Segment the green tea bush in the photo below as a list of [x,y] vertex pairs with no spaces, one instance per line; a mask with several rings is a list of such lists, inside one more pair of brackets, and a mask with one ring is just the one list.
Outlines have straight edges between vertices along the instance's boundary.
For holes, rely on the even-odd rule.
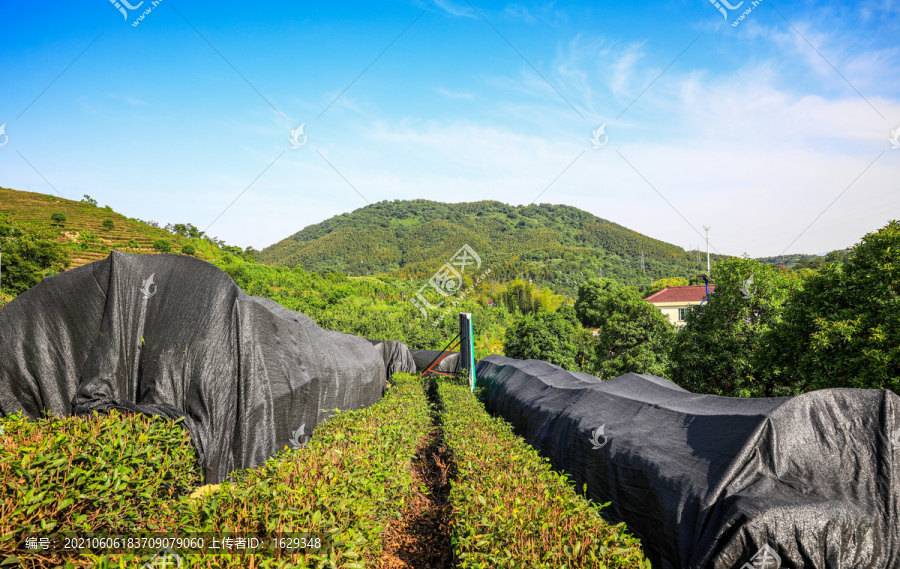
[[28,567],[71,566],[132,567],[151,559],[152,554],[72,554],[69,558],[40,550],[23,553],[23,541],[30,536],[49,537],[64,532],[135,536],[158,532],[177,532],[179,536],[308,532],[323,537],[324,550],[290,557],[209,555],[181,551],[182,562],[191,567],[340,567],[348,569],[376,566],[381,554],[382,536],[391,519],[398,518],[415,486],[409,468],[417,446],[431,425],[429,407],[421,379],[398,375],[382,400],[368,408],[338,414],[316,429],[307,446],[298,450],[284,450],[258,468],[233,473],[231,481],[190,495],[201,482],[200,470],[187,431],[167,419],[112,413],[91,418],[50,418],[34,422],[15,415],[0,419],[0,564]]
[[[400,519],[404,505],[415,490],[410,467],[417,445],[431,426],[428,403],[422,381],[412,376],[397,374],[383,399],[371,407],[339,414],[317,428],[308,445],[297,451],[284,451],[258,468],[237,473],[234,483],[223,484],[218,490],[194,502],[184,501],[180,504],[176,526],[183,532],[239,532],[243,533],[306,532],[323,535],[333,546],[330,551],[274,560],[275,566],[308,567],[339,567],[349,569],[377,566],[382,552],[382,536],[391,519]],[[246,567],[249,559],[223,555],[216,558],[223,566]],[[188,555],[189,566],[207,566],[199,555]]]
[[491,418],[467,387],[442,380],[437,384],[442,407],[442,420],[447,443],[455,457],[457,473],[451,489],[452,515],[452,546],[460,568],[651,568],[641,550],[639,540],[630,535],[622,523],[612,527],[599,516],[599,506],[576,494],[565,475],[558,474],[535,450],[514,434],[510,425],[501,419]]
[[200,471],[188,433],[179,424],[163,418],[113,412],[91,418],[68,418],[50,417],[33,421],[16,414],[0,419],[0,538],[0,566],[11,564],[18,560],[25,567],[53,566],[62,560],[56,556],[35,554],[20,559],[24,540],[31,535],[50,536],[65,531],[81,533],[89,532],[128,533],[135,528],[157,528],[155,520],[167,503],[191,492],[201,479]]

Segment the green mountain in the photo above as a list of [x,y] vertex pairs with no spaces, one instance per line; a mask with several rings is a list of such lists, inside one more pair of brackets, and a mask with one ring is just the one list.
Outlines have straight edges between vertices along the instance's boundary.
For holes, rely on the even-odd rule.
[[602,275],[633,286],[643,286],[659,278],[694,275],[700,268],[696,253],[639,233],[571,206],[545,204],[514,207],[497,201],[452,204],[425,200],[379,202],[310,226],[262,251],[259,257],[260,262],[322,273],[338,272],[350,275],[386,274],[401,278],[426,278],[431,276],[466,243],[481,257],[483,264],[478,273],[490,267],[492,279],[502,281],[523,277],[571,294],[577,283],[585,278]]

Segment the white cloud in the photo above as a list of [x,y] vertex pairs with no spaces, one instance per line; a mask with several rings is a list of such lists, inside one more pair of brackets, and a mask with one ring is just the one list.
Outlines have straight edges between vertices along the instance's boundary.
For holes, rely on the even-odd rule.
[[469,93],[448,91],[448,90],[438,87],[434,88],[434,90],[439,93],[449,98],[458,99],[466,99],[470,100],[473,99],[473,94]]

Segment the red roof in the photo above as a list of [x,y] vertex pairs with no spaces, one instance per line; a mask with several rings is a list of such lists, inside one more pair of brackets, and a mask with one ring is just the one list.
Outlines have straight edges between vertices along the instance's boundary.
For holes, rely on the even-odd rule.
[[[645,300],[651,303],[686,302],[701,302],[706,296],[706,285],[691,285],[689,286],[684,286],[668,287],[645,298]],[[715,288],[715,284],[710,284],[709,289],[712,294]]]

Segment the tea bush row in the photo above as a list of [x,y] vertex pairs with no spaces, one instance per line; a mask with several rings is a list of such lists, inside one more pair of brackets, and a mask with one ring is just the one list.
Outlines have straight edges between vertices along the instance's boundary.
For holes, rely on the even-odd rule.
[[50,418],[32,422],[15,415],[0,420],[0,565],[31,567],[78,566],[135,567],[151,559],[153,553],[67,556],[40,550],[23,554],[23,542],[28,535],[50,536],[58,532],[97,532],[129,536],[158,531],[203,536],[227,534],[262,534],[307,532],[322,537],[325,547],[320,551],[281,557],[237,555],[204,555],[180,551],[183,567],[321,567],[353,569],[373,566],[381,555],[381,536],[392,518],[399,518],[405,502],[412,494],[414,485],[409,467],[417,445],[432,424],[422,381],[411,376],[397,376],[383,399],[369,408],[337,414],[317,429],[304,449],[283,451],[258,468],[234,473],[231,481],[189,496],[202,480],[188,433],[167,419],[112,413],[92,418]]
[[622,524],[611,526],[599,516],[600,506],[578,495],[569,483],[567,477],[554,471],[548,461],[513,433],[511,426],[500,418],[491,418],[469,388],[442,379],[438,384],[443,426],[447,443],[455,458],[457,473],[451,489],[452,517],[452,546],[460,568],[651,568],[641,550],[639,540],[630,535]]

